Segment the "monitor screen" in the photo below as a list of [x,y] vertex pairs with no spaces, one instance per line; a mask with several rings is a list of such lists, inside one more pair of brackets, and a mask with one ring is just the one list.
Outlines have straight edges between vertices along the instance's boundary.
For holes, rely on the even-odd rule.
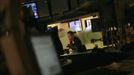
[[39,18],[37,6],[38,5],[34,2],[30,3],[23,3],[23,7],[24,6],[27,8],[32,8],[32,10],[34,14],[35,18]]
[[103,25],[101,23],[100,19],[91,19],[92,27],[92,32],[101,32],[103,29]]
[[92,20],[88,19],[86,20],[85,21],[85,31],[92,31],[92,26],[91,21]]
[[69,24],[70,30],[73,31],[82,31],[82,29],[80,20],[74,20],[76,21],[71,21]]
[[31,37],[31,39],[34,50],[37,60],[37,61],[39,65],[39,67],[41,71],[42,75],[56,75],[60,73],[61,73],[61,69],[59,61],[56,53],[54,45],[52,41],[51,36],[47,35],[43,35],[45,36],[35,36]]

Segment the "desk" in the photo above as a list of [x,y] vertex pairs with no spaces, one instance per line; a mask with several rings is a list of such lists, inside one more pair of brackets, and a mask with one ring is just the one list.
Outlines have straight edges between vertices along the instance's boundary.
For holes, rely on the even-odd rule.
[[68,73],[66,74],[70,75],[74,73],[82,71],[86,69],[94,68],[98,66],[104,66],[110,64],[115,61],[120,61],[128,57],[127,56],[127,55],[121,52],[107,52],[95,53],[87,52],[83,52],[81,53],[77,53],[62,55],[60,56],[67,59],[71,59],[72,60],[72,64],[67,65],[63,67],[65,73]]
[[66,54],[60,55],[61,57],[64,56],[72,56],[76,55],[87,54],[91,53],[91,51],[88,51],[86,52],[74,53]]
[[[82,52],[78,52],[67,54],[60,55],[61,57],[70,56],[80,55],[89,54],[93,54],[92,51],[93,50],[88,50],[90,51]],[[100,53],[98,54],[103,53],[101,54],[106,53],[114,53],[118,54],[123,53],[119,50],[107,50],[109,51],[97,52],[93,53],[95,54]]]

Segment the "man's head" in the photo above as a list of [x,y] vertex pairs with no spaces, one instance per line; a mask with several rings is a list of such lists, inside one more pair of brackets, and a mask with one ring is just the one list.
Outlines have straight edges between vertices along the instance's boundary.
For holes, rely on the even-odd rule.
[[71,40],[75,37],[74,32],[70,31],[68,32],[67,33],[68,39]]

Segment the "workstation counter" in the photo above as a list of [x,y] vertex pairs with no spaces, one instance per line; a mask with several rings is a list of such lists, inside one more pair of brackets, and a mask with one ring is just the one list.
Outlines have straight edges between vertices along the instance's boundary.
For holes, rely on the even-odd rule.
[[120,52],[100,52],[100,53],[98,52],[94,53],[90,51],[88,51],[86,52],[77,53],[67,54],[61,55],[62,58],[71,60],[71,62],[69,62],[69,64],[63,66],[63,68],[64,72],[70,75],[74,73],[82,71],[87,69],[91,69],[99,66],[104,66],[112,63],[113,62],[117,61],[117,62],[122,60],[126,58],[127,58],[127,54]]

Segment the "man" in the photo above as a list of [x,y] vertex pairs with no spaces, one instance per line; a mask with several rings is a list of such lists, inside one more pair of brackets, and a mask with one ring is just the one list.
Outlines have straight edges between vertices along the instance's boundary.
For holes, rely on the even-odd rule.
[[68,47],[73,50],[77,52],[85,51],[83,49],[83,46],[80,39],[73,34],[75,33],[71,31],[70,30],[67,34],[69,41],[69,43],[67,47]]

